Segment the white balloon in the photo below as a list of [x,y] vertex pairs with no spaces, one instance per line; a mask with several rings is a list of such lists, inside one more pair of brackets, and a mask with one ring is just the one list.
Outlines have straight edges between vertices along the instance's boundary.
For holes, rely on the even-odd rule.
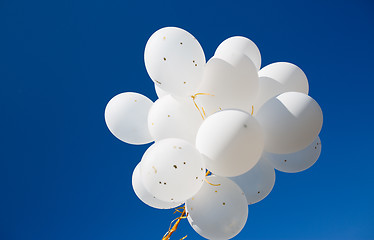
[[196,147],[203,156],[206,167],[216,175],[228,177],[237,176],[246,172],[256,165],[262,154],[264,143],[262,130],[257,120],[247,113],[240,110],[224,110],[216,113],[206,119],[199,128],[196,140]]
[[322,110],[316,101],[306,94],[297,92],[286,92],[267,101],[261,108],[256,115],[256,118],[259,122],[264,130],[265,136],[265,150],[269,152],[280,154],[284,154],[298,151],[311,144],[318,135],[321,129],[323,120]]
[[160,88],[177,96],[183,96],[192,95],[200,83],[201,82],[205,63],[206,63],[204,52],[198,41],[189,33],[182,29],[174,27],[165,27],[155,32],[149,39],[146,45],[144,54],[145,64],[148,73],[151,78]]
[[147,191],[142,181],[140,169],[141,168],[140,163],[136,166],[136,167],[133,172],[132,179],[132,183],[133,189],[138,198],[147,205],[158,209],[167,209],[174,208],[182,204],[184,202],[168,202],[162,201],[156,198]]
[[243,54],[250,58],[251,60],[255,65],[257,70],[259,70],[261,66],[261,55],[259,50],[255,43],[250,40],[250,39],[240,36],[235,36],[227,39],[222,42],[217,48],[214,56],[220,58],[229,62],[232,56],[232,54]]
[[179,138],[184,139],[188,141],[193,144],[195,143],[196,136],[198,129],[203,121],[203,119],[198,110],[194,104],[191,98],[183,99],[177,99],[171,96],[172,95],[168,95],[157,100],[153,105],[149,112],[148,119],[148,126],[151,136],[157,141],[167,138]]
[[256,100],[255,107],[255,113],[259,110],[264,103],[270,99],[282,93],[287,92],[299,92],[303,93],[308,94],[309,88],[308,81],[306,76],[302,70],[297,66],[291,63],[283,62],[277,62],[266,66],[259,71],[259,93]]
[[256,203],[264,199],[272,190],[275,183],[275,173],[274,169],[265,159],[261,158],[255,166],[247,172],[241,175],[236,177],[230,178],[232,180],[242,189],[246,196],[247,201],[249,205]]
[[218,186],[214,186],[205,182],[199,192],[192,198],[187,200],[186,205],[186,210],[188,214],[188,220],[193,229],[199,234],[205,238],[219,240],[230,239],[237,235],[244,228],[248,215],[248,207],[244,192],[234,182],[227,178],[216,176],[208,176],[206,180],[213,184],[221,184]]
[[197,96],[196,101],[198,105],[205,109],[206,114],[208,116],[220,110],[232,108],[236,108],[251,113],[253,105],[258,93],[259,83],[257,70],[252,61],[247,56],[243,55],[233,54],[235,64],[233,65],[221,59],[214,57],[210,59],[206,65],[202,84],[200,86],[197,92],[209,94],[210,95],[203,95]]
[[165,96],[171,94],[167,92],[162,89],[155,84],[154,84],[156,95],[157,93],[158,98],[161,98]]
[[205,173],[205,168],[200,154],[195,147],[185,140],[173,138],[169,138],[154,143],[145,153],[141,161],[141,173],[144,185],[150,194],[163,201],[172,202],[183,202],[197,193],[203,184]]
[[113,135],[122,141],[131,144],[144,144],[154,141],[150,134],[148,130],[148,125],[147,121],[148,117],[148,112],[151,107],[153,103],[150,99],[138,93],[126,92],[117,95],[110,100],[107,105],[105,111],[105,119],[107,126]]
[[313,143],[308,146],[304,149],[297,152],[292,153],[288,154],[275,154],[267,152],[264,152],[263,157],[276,169],[283,172],[292,173],[300,172],[305,170],[311,167],[318,159],[320,155],[321,151],[321,141],[318,136],[313,142]]

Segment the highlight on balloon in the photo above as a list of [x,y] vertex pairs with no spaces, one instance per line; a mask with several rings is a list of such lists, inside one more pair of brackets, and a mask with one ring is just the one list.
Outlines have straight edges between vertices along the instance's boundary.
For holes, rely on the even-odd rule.
[[136,145],[154,142],[145,152],[141,160],[133,171],[132,184],[136,196],[148,206],[159,209],[168,209],[175,208],[175,213],[182,214],[171,222],[169,229],[161,239],[168,240],[176,230],[181,220],[187,219],[192,228],[205,239],[230,239],[236,236],[245,226],[248,216],[248,206],[259,202],[269,195],[275,184],[275,170],[288,173],[301,172],[311,167],[319,158],[321,151],[321,140],[319,136],[323,121],[322,110],[316,101],[309,95],[309,84],[305,73],[296,65],[286,62],[276,62],[261,68],[261,57],[259,49],[250,39],[240,36],[231,37],[223,41],[217,48],[213,57],[207,61],[202,47],[195,37],[185,30],[175,27],[166,27],[154,32],[145,45],[144,60],[147,72],[154,85],[158,99],[154,102],[142,94],[131,92],[127,92],[116,95],[108,103],[105,110],[105,121],[110,132],[121,141]]

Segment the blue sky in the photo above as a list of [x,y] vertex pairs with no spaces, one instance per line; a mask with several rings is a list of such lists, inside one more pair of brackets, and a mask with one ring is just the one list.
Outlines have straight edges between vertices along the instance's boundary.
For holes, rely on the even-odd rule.
[[[288,61],[301,67],[309,78],[310,95],[318,101],[324,113],[324,124],[320,135],[322,142],[322,153],[318,162],[307,171],[296,174],[277,173],[276,184],[271,194],[263,201],[250,207],[247,225],[235,239],[374,239],[373,144],[372,106],[374,39],[374,5],[370,0],[342,1],[194,1],[158,1],[140,2],[121,0],[76,0],[52,1],[0,0],[0,104],[1,108],[0,179],[0,240],[63,240],[88,239],[92,240],[147,239],[161,239],[173,217],[172,210],[157,210],[144,205],[133,193],[131,182],[132,171],[149,145],[138,146],[128,145],[116,139],[107,129],[104,119],[104,110],[107,102],[116,94],[129,91],[139,92],[156,101],[153,85],[144,67],[143,52],[147,40],[154,31],[164,26],[178,26],[192,33],[200,41],[208,60],[220,42],[233,35],[241,35],[252,39],[258,46],[262,55],[262,66],[279,61]],[[201,239],[184,220],[171,239],[179,239],[187,234],[189,239]]]

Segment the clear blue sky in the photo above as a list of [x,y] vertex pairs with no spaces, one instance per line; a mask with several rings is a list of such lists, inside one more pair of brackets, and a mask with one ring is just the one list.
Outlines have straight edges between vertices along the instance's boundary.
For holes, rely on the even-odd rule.
[[[1,114],[0,123],[0,240],[80,240],[161,239],[173,217],[172,210],[155,210],[143,204],[134,194],[131,185],[131,173],[148,146],[133,146],[121,142],[111,135],[104,122],[104,110],[107,102],[116,94],[128,91],[138,92],[156,100],[153,84],[144,68],[143,53],[147,39],[155,30],[167,26],[178,26],[191,32],[201,43],[209,60],[220,42],[233,35],[241,35],[252,39],[258,46],[262,54],[263,66],[278,61],[289,61],[301,67],[309,79],[310,95],[318,101],[324,113],[324,124],[320,135],[323,145],[320,160],[307,171],[296,174],[277,173],[276,183],[273,191],[265,200],[250,207],[247,225],[235,239],[374,239],[373,116],[374,3],[368,0],[326,1],[319,0],[309,1],[189,1],[63,0],[0,0],[0,100]],[[201,239],[184,220],[173,239],[179,239],[187,234],[190,240]]]

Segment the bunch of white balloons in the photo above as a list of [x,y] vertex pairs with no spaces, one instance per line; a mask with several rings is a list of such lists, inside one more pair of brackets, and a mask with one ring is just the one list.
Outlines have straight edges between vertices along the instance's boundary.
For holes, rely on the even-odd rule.
[[[284,172],[300,172],[312,166],[317,160],[321,151],[321,142],[318,136],[322,126],[323,118],[321,109],[317,102],[308,95],[308,81],[303,71],[295,65],[287,62],[279,62],[268,65],[261,69],[261,56],[258,48],[252,41],[244,37],[231,37],[222,42],[218,47],[213,57],[207,62],[202,48],[194,36],[182,29],[174,27],[165,27],[155,32],[147,42],[144,55],[146,69],[154,84],[159,99],[154,102],[141,94],[130,92],[121,93],[110,100],[105,109],[105,120],[109,129],[118,139],[131,144],[144,144],[156,141],[146,151],[133,173],[132,184],[136,195],[146,204],[154,208],[165,209],[174,208],[184,203],[189,223],[198,234],[208,239],[230,239],[237,235],[245,225],[248,214],[248,205],[259,202],[271,192],[275,182],[275,169]],[[207,170],[213,174],[206,176]]]

